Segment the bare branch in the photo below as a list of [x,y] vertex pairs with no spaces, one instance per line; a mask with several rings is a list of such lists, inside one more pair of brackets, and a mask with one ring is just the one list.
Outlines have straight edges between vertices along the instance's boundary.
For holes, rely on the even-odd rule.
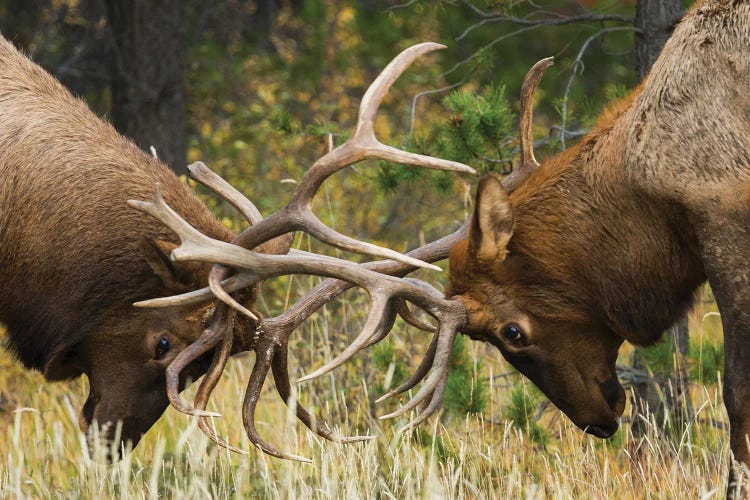
[[566,85],[561,108],[562,121],[560,134],[561,144],[561,148],[565,150],[565,145],[568,99],[571,87],[576,75],[583,70],[583,65],[582,60],[585,53],[591,43],[599,37],[614,32],[620,32],[624,31],[637,32],[641,30],[632,26],[627,27],[614,27],[602,29],[589,37],[582,45],[574,61],[573,70]]
[[462,80],[454,84],[449,85],[441,88],[424,91],[419,93],[415,95],[412,101],[410,117],[409,137],[413,136],[414,129],[416,117],[416,108],[418,100],[422,97],[451,90],[465,83],[466,79],[462,79]]

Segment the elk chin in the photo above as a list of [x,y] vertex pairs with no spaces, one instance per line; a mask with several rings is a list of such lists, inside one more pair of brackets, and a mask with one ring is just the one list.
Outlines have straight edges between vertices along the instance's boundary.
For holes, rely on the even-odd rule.
[[115,420],[102,414],[101,397],[92,391],[83,407],[79,416],[79,427],[85,436],[90,457],[95,461],[110,464],[120,460],[136,447],[146,431],[162,412],[164,408],[158,408],[161,410],[152,421],[145,422],[140,418],[124,415]]
[[593,418],[589,415],[583,419],[570,418],[574,423],[585,432],[601,439],[607,439],[614,435],[619,428],[620,422],[620,417],[624,411],[626,399],[624,390],[615,375],[606,381],[598,384],[598,388],[601,395],[601,400],[599,405],[601,408],[599,416]]
[[144,434],[140,432],[130,434],[123,430],[127,427],[121,423],[106,422],[100,425],[95,419],[85,432],[84,432],[90,457],[95,461],[107,464],[112,464],[120,460],[131,452],[137,445]]
[[614,426],[604,426],[596,425],[588,426],[582,430],[586,431],[585,432],[594,436],[602,439],[606,439],[611,437],[615,434],[619,427],[619,422],[615,421]]

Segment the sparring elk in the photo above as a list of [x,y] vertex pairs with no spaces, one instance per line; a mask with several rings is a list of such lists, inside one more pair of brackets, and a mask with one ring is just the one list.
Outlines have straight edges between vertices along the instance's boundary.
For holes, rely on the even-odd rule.
[[[264,378],[271,369],[283,393],[289,393],[285,343],[292,330],[313,311],[350,286],[360,286],[369,292],[371,309],[363,331],[349,348],[304,380],[331,370],[355,353],[386,336],[396,314],[425,329],[432,329],[414,317],[406,302],[416,305],[437,320],[433,339],[423,361],[411,378],[386,396],[401,393],[426,380],[413,399],[389,417],[423,406],[412,427],[438,409],[445,385],[449,349],[457,330],[497,347],[507,359],[534,382],[579,428],[603,438],[616,432],[626,398],[614,371],[620,344],[651,345],[691,304],[696,289],[708,279],[721,309],[727,355],[725,371],[724,396],[731,426],[730,445],[735,461],[750,465],[750,387],[744,379],[750,370],[750,297],[750,109],[750,3],[743,0],[704,0],[695,5],[677,27],[647,79],[627,98],[603,114],[596,128],[578,144],[538,165],[533,155],[528,101],[521,116],[522,166],[505,180],[488,175],[479,184],[473,216],[458,232],[406,254],[430,263],[446,257],[450,249],[450,283],[445,299],[427,284],[404,277],[415,269],[410,263],[387,261],[360,265],[298,252],[286,256],[263,256],[247,250],[284,230],[271,220],[295,220],[282,212],[244,231],[231,246],[205,237],[190,227],[157,196],[153,204],[138,204],[178,232],[183,244],[171,254],[176,261],[192,259],[217,263],[211,273],[211,289],[222,294],[220,280],[233,272],[243,285],[281,274],[300,273],[340,278],[322,283],[282,316],[261,321],[257,337],[248,346],[259,354],[248,388],[244,416],[248,433],[259,448],[278,456],[287,456],[259,439],[251,416]],[[362,157],[348,142],[315,164],[321,175],[309,183],[314,191],[328,174]],[[541,61],[526,81],[524,96],[528,100],[547,62]],[[370,132],[359,129],[353,136],[373,152],[381,148]],[[213,346],[223,338],[218,323],[205,333]],[[305,213],[308,202],[294,207]],[[359,119],[373,119],[366,111]],[[238,307],[224,295],[229,307]],[[197,406],[205,407],[205,394]],[[213,363],[217,374],[222,363]]]

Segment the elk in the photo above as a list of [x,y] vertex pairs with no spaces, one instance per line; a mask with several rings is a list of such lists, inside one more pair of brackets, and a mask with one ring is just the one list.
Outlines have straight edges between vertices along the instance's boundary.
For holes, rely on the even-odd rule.
[[[449,297],[465,305],[468,321],[460,329],[471,337],[494,344],[508,360],[537,385],[577,426],[598,437],[609,437],[616,431],[626,398],[614,372],[617,352],[624,340],[638,346],[651,346],[690,305],[697,288],[708,279],[721,311],[727,356],[724,377],[724,399],[730,422],[730,445],[734,460],[749,465],[750,395],[745,378],[750,366],[750,304],[747,293],[750,276],[750,98],[750,3],[742,1],[700,0],[676,27],[650,74],[630,96],[603,114],[596,128],[578,144],[543,162],[511,193],[497,177],[487,177],[480,181],[469,235],[451,250]],[[736,492],[734,478],[730,476],[730,493]]]
[[[237,280],[226,287],[228,291],[280,274],[302,273],[338,278],[324,281],[282,316],[261,320],[256,337],[247,346],[259,354],[248,388],[243,415],[248,434],[255,445],[274,456],[290,457],[267,444],[256,434],[252,414],[264,379],[271,369],[282,397],[289,394],[285,344],[293,329],[308,315],[342,291],[355,285],[368,290],[371,307],[365,327],[350,347],[300,382],[327,372],[387,335],[396,314],[435,335],[421,365],[405,383],[383,397],[400,394],[425,381],[412,400],[386,418],[423,406],[410,428],[438,409],[444,388],[450,344],[458,331],[497,347],[507,360],[532,380],[578,427],[603,439],[616,432],[626,397],[614,371],[617,352],[623,342],[649,346],[690,306],[696,289],[708,280],[722,312],[726,350],[724,397],[731,425],[730,444],[735,463],[750,464],[750,390],[743,377],[750,369],[750,303],[746,291],[750,282],[750,154],[750,3],[737,0],[701,0],[678,25],[648,77],[630,96],[604,113],[595,129],[576,145],[538,164],[534,156],[530,134],[531,109],[526,102],[521,115],[521,168],[503,180],[491,175],[480,180],[473,215],[456,233],[406,254],[430,263],[450,256],[449,286],[444,297],[428,284],[405,277],[415,268],[407,262],[387,261],[358,264],[297,252],[284,256],[263,256],[248,249],[284,231],[278,221],[294,220],[285,210],[247,229],[229,245],[199,234],[157,195],[153,202],[132,204],[154,215],[178,233],[183,244],[172,253],[174,261],[197,260],[216,263],[210,274],[210,287],[179,298],[151,301],[141,305],[157,306],[201,299],[217,292],[228,308],[238,308],[221,289],[221,280],[233,273]],[[319,172],[304,190],[315,190],[325,177],[372,151],[375,158],[388,155],[361,121],[352,139],[319,161],[311,170]],[[206,346],[229,343],[215,314],[213,327],[204,332]],[[549,61],[540,61],[528,75],[523,94],[527,101]],[[173,404],[189,412],[203,409],[210,390],[201,392],[194,410],[179,400],[173,381]],[[406,302],[419,307],[438,321],[435,328],[416,318]],[[209,373],[219,375],[223,361],[216,357]],[[307,200],[292,204],[297,214],[305,214]],[[364,98],[360,121],[372,120]]]
[[[85,433],[95,419],[100,427],[109,429],[102,437],[112,440],[121,421],[120,437],[134,446],[168,406],[164,378],[167,365],[198,338],[214,306],[208,303],[155,310],[134,309],[131,303],[151,296],[183,292],[201,286],[208,278],[210,264],[169,262],[168,255],[178,242],[176,235],[150,217],[126,208],[128,198],[149,196],[156,181],[162,185],[164,196],[200,230],[220,240],[229,241],[234,237],[168,168],[97,117],[54,78],[15,49],[12,44],[0,36],[0,291],[0,323],[5,325],[7,346],[27,368],[41,371],[49,381],[73,379],[85,373],[91,390],[80,414],[79,425]],[[211,359],[198,359],[186,369],[181,384],[204,373]],[[291,240],[285,237],[266,244],[261,251],[285,252]],[[244,316],[236,325],[237,330],[255,329],[255,321]],[[241,301],[250,308],[257,290],[246,288]]]

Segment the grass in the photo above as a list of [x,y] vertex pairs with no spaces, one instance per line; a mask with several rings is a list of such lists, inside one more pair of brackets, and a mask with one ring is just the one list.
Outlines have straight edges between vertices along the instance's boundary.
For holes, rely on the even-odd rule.
[[[515,426],[512,401],[525,382],[516,375],[494,377],[511,371],[494,351],[480,344],[469,343],[471,358],[482,360],[477,377],[486,380],[486,410],[473,415],[434,417],[410,435],[398,435],[394,432],[403,421],[387,424],[373,417],[369,402],[374,398],[367,388],[383,383],[384,373],[368,371],[368,355],[319,382],[302,386],[297,397],[346,431],[376,433],[380,436],[372,442],[344,446],[320,440],[293,419],[268,383],[258,410],[259,429],[268,440],[289,451],[312,458],[313,465],[281,461],[251,450],[248,456],[230,454],[207,440],[191,418],[169,409],[136,449],[122,461],[110,467],[91,458],[77,427],[77,414],[87,393],[85,380],[66,384],[46,384],[39,374],[24,371],[4,353],[0,361],[0,497],[7,498],[190,498],[225,497],[454,498],[697,498],[723,497],[728,455],[728,435],[715,424],[727,421],[717,384],[692,387],[696,419],[676,438],[665,435],[654,421],[641,441],[634,440],[627,424],[608,442],[583,434],[555,409],[549,407],[532,426]],[[226,417],[216,422],[220,432],[232,442],[248,446],[241,427],[240,405],[253,360],[252,354],[234,358],[213,398],[213,406]],[[296,377],[323,359],[329,347],[337,345],[337,317],[355,323],[351,316],[330,313],[304,327],[297,346]],[[410,356],[407,347],[420,351],[413,332],[401,330],[393,334],[395,351]],[[711,317],[706,320],[700,303],[691,322],[697,336],[716,335]],[[538,426],[546,433],[546,440],[537,438]]]

